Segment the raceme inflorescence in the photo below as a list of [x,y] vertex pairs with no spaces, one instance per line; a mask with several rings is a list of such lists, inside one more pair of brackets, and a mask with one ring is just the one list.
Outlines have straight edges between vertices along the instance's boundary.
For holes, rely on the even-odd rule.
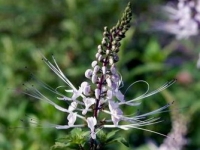
[[[88,128],[91,146],[91,149],[97,146],[96,140],[98,139],[97,134],[99,131],[105,128],[116,128],[126,130],[134,128],[142,129],[141,126],[149,125],[160,122],[159,118],[151,118],[146,119],[146,117],[160,112],[169,107],[170,103],[156,110],[143,114],[138,114],[134,112],[131,114],[125,114],[122,108],[135,107],[139,105],[142,99],[148,97],[157,93],[167,88],[173,84],[175,80],[168,82],[156,90],[151,92],[146,92],[142,95],[138,97],[131,99],[126,99],[125,94],[120,91],[123,86],[122,76],[117,69],[116,64],[119,60],[118,52],[120,51],[121,41],[125,36],[125,34],[131,25],[131,19],[132,17],[131,6],[129,2],[121,18],[116,25],[112,28],[104,27],[103,38],[101,42],[98,46],[94,61],[91,63],[91,67],[85,71],[86,80],[82,82],[78,88],[76,88],[61,70],[56,62],[55,58],[53,56],[53,63],[48,60],[47,58],[43,57],[43,60],[54,73],[67,84],[68,88],[64,91],[67,93],[66,95],[61,93],[47,85],[43,83],[43,87],[49,90],[57,95],[58,100],[64,101],[68,104],[68,108],[60,106],[53,101],[41,92],[36,88],[32,87],[32,89],[24,92],[26,94],[38,99],[43,100],[54,106],[58,110],[67,113],[67,118],[68,124],[64,125],[51,125],[57,129],[82,128]],[[133,83],[129,87],[136,83],[142,82],[148,85],[147,81],[140,80]],[[150,131],[146,129],[142,130]],[[70,95],[72,96],[65,96]]]

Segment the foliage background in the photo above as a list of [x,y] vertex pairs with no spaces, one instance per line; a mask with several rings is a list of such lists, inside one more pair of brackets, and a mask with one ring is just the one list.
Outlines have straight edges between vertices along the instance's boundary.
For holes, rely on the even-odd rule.
[[[41,61],[41,52],[50,60],[53,53],[58,63],[63,70],[68,78],[78,87],[80,83],[84,80],[84,71],[89,67],[92,60],[97,49],[97,45],[101,42],[103,26],[113,27],[121,15],[128,1],[106,0],[58,0],[45,0],[41,1],[37,0],[20,0],[16,1],[10,0],[0,0],[0,103],[0,149],[9,150],[30,150],[49,149],[54,144],[56,139],[63,136],[69,132],[68,130],[59,131],[48,126],[41,128],[29,127],[30,125],[23,121],[27,116],[35,119],[39,122],[50,122],[56,124],[62,124],[66,123],[66,114],[61,113],[48,104],[33,99],[17,92],[21,88],[23,83],[29,81],[30,71],[40,80],[50,85],[55,88],[65,84]],[[184,149],[198,149],[200,146],[200,124],[199,120],[200,110],[200,80],[199,71],[196,67],[196,62],[198,58],[198,53],[200,49],[199,40],[199,36],[186,40],[176,40],[174,36],[164,33],[152,30],[151,22],[163,17],[163,15],[157,10],[156,6],[167,3],[163,0],[132,0],[133,17],[132,26],[123,42],[122,48],[120,52],[121,61],[117,64],[125,82],[124,90],[133,82],[140,79],[147,80],[150,85],[152,90],[157,88],[172,78],[178,78],[178,82],[165,91],[172,99],[168,98],[164,92],[145,99],[140,107],[125,110],[131,114],[138,110],[142,112],[148,112],[164,105],[173,99],[177,107],[176,112],[184,115],[188,121],[188,131],[186,136],[188,143]],[[135,129],[128,131],[121,131],[120,135],[124,136],[129,141],[131,148],[143,150],[147,149],[148,142],[153,141],[157,145],[162,143],[164,137],[151,133]],[[146,127],[145,128],[166,134],[170,132],[172,115],[168,112],[159,115],[165,119],[164,123]],[[132,98],[145,92],[146,87],[139,85],[126,94],[127,98]],[[114,148],[123,149],[127,148],[123,146],[118,144]],[[51,93],[47,93],[56,101],[56,98]],[[27,65],[28,69],[24,69]]]

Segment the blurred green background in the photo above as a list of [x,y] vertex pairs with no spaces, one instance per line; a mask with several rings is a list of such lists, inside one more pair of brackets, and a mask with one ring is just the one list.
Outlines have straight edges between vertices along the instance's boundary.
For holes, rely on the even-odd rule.
[[[29,117],[36,119],[38,123],[43,122],[48,122],[56,124],[63,124],[67,123],[66,114],[57,111],[55,108],[44,102],[39,101],[24,95],[20,91],[23,83],[30,82],[42,89],[36,82],[30,80],[30,72],[34,74],[38,79],[50,85],[54,88],[65,85],[45,64],[42,60],[41,53],[50,60],[53,53],[62,70],[77,88],[84,79],[84,71],[89,68],[97,49],[97,45],[101,42],[103,27],[107,26],[110,28],[116,24],[128,2],[127,0],[45,0],[41,1],[37,0],[20,0],[16,1],[12,0],[0,0],[0,149],[5,150],[44,150],[49,149],[54,144],[56,139],[67,134],[70,130],[65,130],[59,131],[48,126],[41,128],[30,127],[28,123],[19,120]],[[177,83],[163,92],[144,99],[142,104],[138,107],[126,109],[127,113],[134,113],[138,110],[142,113],[148,112],[158,108],[174,100],[175,101],[170,110],[172,111],[156,115],[164,119],[164,122],[143,128],[159,132],[167,135],[171,130],[173,121],[179,119],[182,115],[186,123],[187,130],[185,136],[187,143],[183,149],[188,150],[200,148],[200,123],[199,119],[200,111],[200,80],[199,71],[196,67],[200,47],[199,40],[199,36],[185,40],[176,40],[174,36],[153,30],[151,24],[163,15],[158,11],[155,11],[159,5],[166,4],[167,1],[161,0],[135,0],[130,2],[132,3],[133,16],[132,25],[124,40],[119,54],[120,58],[118,65],[120,73],[122,74],[125,85],[122,91],[125,91],[128,86],[135,81],[140,80],[146,80],[150,85],[151,90],[154,90],[169,80],[177,78]],[[158,146],[163,143],[164,137],[148,132],[135,129],[127,131],[120,131],[120,134],[126,138],[130,144],[130,149],[144,150],[148,150],[149,142],[152,142]],[[127,99],[133,98],[145,92],[146,87],[139,84],[126,94]],[[114,148],[119,150],[124,149],[129,149],[118,143]],[[46,93],[57,103],[56,97],[50,92]],[[28,69],[24,69],[27,65]]]

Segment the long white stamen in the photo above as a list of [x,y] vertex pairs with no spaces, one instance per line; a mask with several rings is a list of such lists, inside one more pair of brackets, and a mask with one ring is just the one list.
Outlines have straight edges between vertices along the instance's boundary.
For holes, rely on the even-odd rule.
[[119,105],[126,104],[128,105],[130,103],[131,105],[132,102],[140,100],[155,94],[160,92],[164,90],[169,87],[176,82],[175,78],[174,80],[172,80],[166,83],[162,86],[156,90],[151,92],[147,94],[147,92],[144,92],[146,93],[134,99],[130,100],[129,101],[120,103]]
[[[65,112],[69,113],[71,112],[67,110],[67,109],[60,106],[55,103],[45,96],[37,89],[33,87],[31,89],[35,90],[33,92],[33,94],[26,92],[21,92],[23,93],[30,96],[40,100],[43,100],[47,102],[53,106],[57,109],[63,112]],[[77,114],[77,118],[78,117],[82,119],[85,120],[85,117],[82,116]]]

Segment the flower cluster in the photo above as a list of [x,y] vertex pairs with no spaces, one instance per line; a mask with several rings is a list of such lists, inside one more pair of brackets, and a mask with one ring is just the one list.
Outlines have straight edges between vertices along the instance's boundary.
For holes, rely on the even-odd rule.
[[[44,62],[48,65],[51,70],[56,74],[68,85],[70,89],[64,91],[70,94],[71,92],[71,96],[67,96],[50,87],[45,84],[43,84],[44,87],[52,92],[57,95],[58,99],[67,102],[69,105],[67,109],[58,105],[43,94],[37,89],[32,90],[32,93],[26,92],[24,93],[39,99],[44,100],[55,107],[57,109],[68,114],[67,118],[68,122],[68,125],[52,125],[57,129],[64,129],[80,127],[87,127],[90,129],[90,133],[91,139],[96,139],[96,134],[99,129],[106,128],[118,128],[126,130],[133,128],[143,129],[140,126],[148,125],[160,122],[159,118],[154,118],[146,119],[147,116],[157,113],[169,107],[170,103],[154,111],[143,114],[125,114],[121,108],[122,105],[126,105],[126,107],[131,107],[136,106],[140,104],[139,100],[145,98],[161,91],[173,84],[175,80],[168,82],[156,90],[149,93],[149,85],[147,92],[140,96],[136,98],[128,100],[125,96],[121,91],[123,84],[122,77],[117,69],[116,64],[119,60],[118,54],[120,47],[120,42],[125,36],[126,31],[130,28],[131,14],[131,8],[129,3],[122,17],[118,22],[116,26],[109,30],[108,27],[104,27],[103,38],[101,44],[97,48],[98,50],[95,56],[95,60],[91,64],[91,68],[86,70],[85,75],[87,81],[82,82],[78,88],[75,87],[64,74],[59,67],[53,57],[54,64],[44,57],[43,58]],[[136,83],[142,82],[148,85],[146,81],[141,80],[131,84],[131,86]],[[77,124],[77,119],[83,120],[83,124]]]
[[156,28],[158,28],[165,31],[176,35],[177,39],[182,39],[187,38],[191,36],[198,35],[200,27],[200,0],[178,0],[178,1],[175,7],[169,5],[164,8],[165,9],[167,14],[169,17],[170,21],[161,25]]

